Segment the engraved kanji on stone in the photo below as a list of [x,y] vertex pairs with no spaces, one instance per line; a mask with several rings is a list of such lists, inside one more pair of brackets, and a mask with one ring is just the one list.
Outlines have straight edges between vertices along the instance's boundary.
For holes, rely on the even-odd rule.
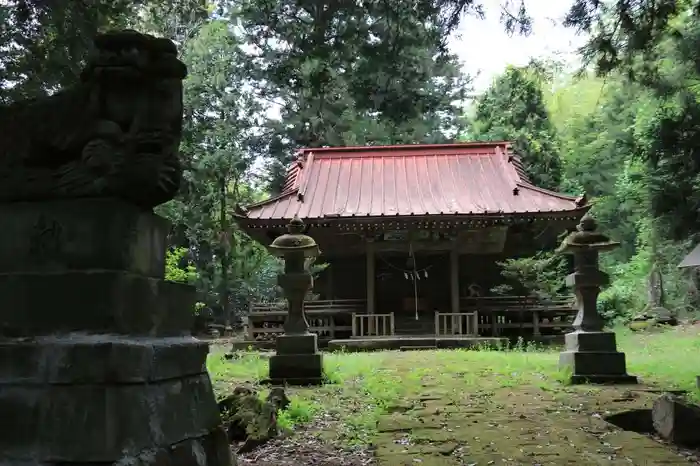
[[63,229],[60,223],[41,214],[33,228],[30,239],[30,255],[35,258],[45,260],[61,252],[62,248],[63,233]]

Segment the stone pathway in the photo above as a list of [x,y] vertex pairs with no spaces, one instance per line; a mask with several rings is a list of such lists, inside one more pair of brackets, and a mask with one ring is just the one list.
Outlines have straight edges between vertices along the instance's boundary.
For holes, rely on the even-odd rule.
[[619,429],[604,421],[602,416],[630,409],[647,408],[658,394],[640,389],[633,391],[621,388],[562,388],[555,392],[536,387],[513,387],[455,395],[441,392],[439,387],[428,387],[417,399],[407,400],[406,405],[393,407],[393,413],[383,416],[379,423],[379,437],[376,443],[377,464],[381,466],[446,466],[459,465],[482,466],[492,465],[589,466],[651,466],[700,464],[691,452],[680,452],[647,436]]

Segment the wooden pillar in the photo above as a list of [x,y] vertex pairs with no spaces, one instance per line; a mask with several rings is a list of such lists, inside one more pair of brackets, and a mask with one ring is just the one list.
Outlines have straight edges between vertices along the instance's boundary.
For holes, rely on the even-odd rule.
[[333,268],[334,267],[331,262],[326,270],[326,294],[328,300],[335,300],[336,298],[334,291]]
[[[368,239],[366,243],[366,298],[367,314],[371,315],[375,314],[375,287],[376,281],[375,274],[376,276],[375,263],[375,245],[372,239]],[[368,323],[368,332],[370,335],[374,333],[374,322],[372,317],[370,317]]]
[[451,327],[452,325],[451,333],[456,334],[457,326],[461,326],[462,322],[458,316],[454,315],[460,312],[459,299],[459,257],[456,240],[455,241],[450,252],[450,284],[451,306],[451,311],[453,315],[451,318]]
[[366,286],[367,290],[366,295],[367,303],[367,314],[375,314],[375,285],[376,281],[375,277],[376,273],[375,266],[375,245],[373,240],[369,239],[366,243]]
[[451,304],[451,312],[456,314],[460,312],[459,299],[459,254],[455,242],[450,252],[450,282]]
[[540,320],[539,311],[535,310],[532,312],[533,334],[535,336],[539,336],[541,335],[540,328]]

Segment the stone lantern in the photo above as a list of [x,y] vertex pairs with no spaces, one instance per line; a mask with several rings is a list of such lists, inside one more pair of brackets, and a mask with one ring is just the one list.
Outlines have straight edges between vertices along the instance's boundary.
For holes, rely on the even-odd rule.
[[578,311],[573,324],[574,331],[565,335],[565,350],[560,354],[559,367],[571,370],[572,383],[637,383],[636,377],[627,374],[626,367],[625,354],[617,351],[615,333],[602,330],[604,323],[597,310],[597,300],[601,287],[609,283],[609,276],[599,269],[599,253],[612,250],[619,247],[619,243],[611,240],[605,235],[597,231],[597,222],[587,213],[581,220],[576,231],[570,234],[556,252],[573,255],[574,261],[574,272],[566,277],[566,284],[574,289]]
[[276,354],[270,360],[270,383],[282,383],[302,385],[322,383],[322,357],[318,350],[317,335],[309,332],[304,310],[304,299],[313,284],[313,277],[306,268],[307,261],[318,256],[320,251],[314,239],[303,234],[304,224],[296,215],[287,227],[288,233],[277,238],[269,247],[270,253],[284,260],[284,272],[278,276],[278,282],[288,303],[288,313],[284,328],[284,334],[278,337],[276,343]]

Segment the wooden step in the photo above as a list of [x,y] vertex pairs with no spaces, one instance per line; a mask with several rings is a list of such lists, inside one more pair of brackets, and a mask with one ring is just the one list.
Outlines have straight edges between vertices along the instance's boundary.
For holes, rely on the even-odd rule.
[[403,327],[395,326],[395,334],[408,335],[434,335],[435,331],[434,326],[412,327]]
[[406,351],[425,350],[437,350],[437,346],[400,346],[399,350],[402,351]]

